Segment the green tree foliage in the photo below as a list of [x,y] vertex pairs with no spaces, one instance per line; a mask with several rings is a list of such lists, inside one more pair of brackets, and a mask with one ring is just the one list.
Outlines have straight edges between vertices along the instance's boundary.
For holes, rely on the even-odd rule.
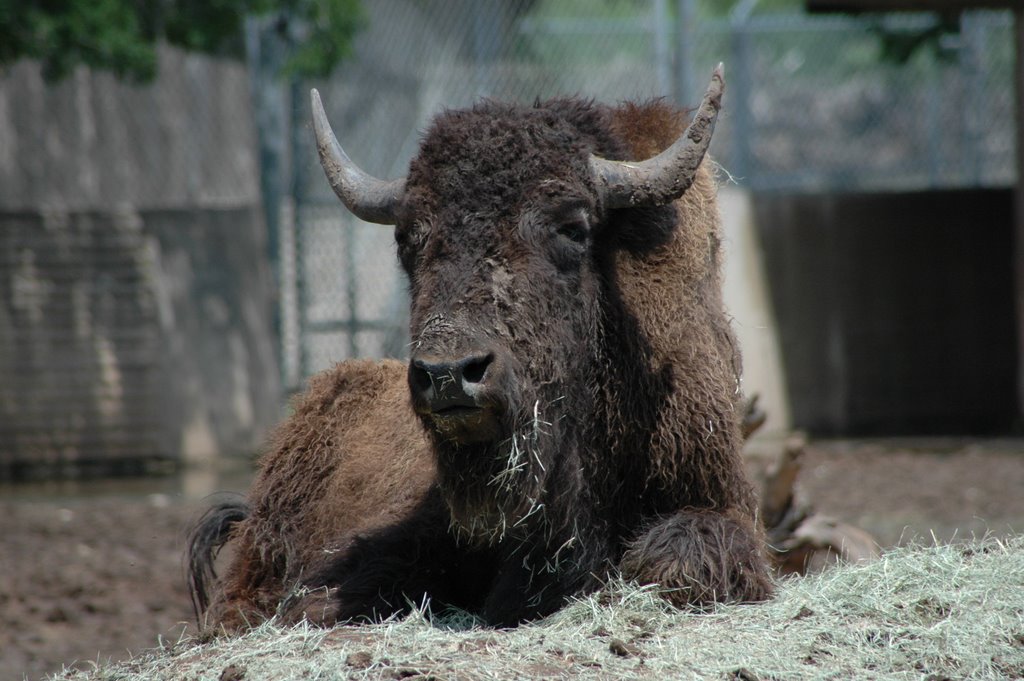
[[47,80],[61,79],[79,64],[115,72],[119,77],[145,81],[157,75],[156,43],[163,41],[191,50],[239,58],[244,55],[244,18],[248,15],[273,15],[278,17],[278,29],[293,42],[292,54],[284,70],[301,75],[326,75],[351,51],[353,37],[365,20],[359,0],[0,0],[0,69],[26,57],[40,60]]
[[755,3],[751,3],[747,0],[698,0],[697,4],[699,13],[703,16],[710,17],[724,17],[730,15],[738,6],[745,5],[749,7],[751,11],[755,11],[759,13],[778,12],[789,12],[793,13],[802,12],[804,8],[804,0],[759,0]]
[[873,31],[878,37],[881,60],[897,64],[905,64],[918,54],[925,53],[932,59],[939,62],[948,62],[956,59],[959,53],[955,50],[943,46],[948,43],[954,44],[959,40],[960,24],[958,16],[939,15],[933,24],[912,28],[893,27],[887,24],[883,18],[877,18]]

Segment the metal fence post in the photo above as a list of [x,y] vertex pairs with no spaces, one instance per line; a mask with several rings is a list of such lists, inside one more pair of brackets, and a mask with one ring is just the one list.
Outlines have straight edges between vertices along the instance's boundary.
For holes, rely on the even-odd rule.
[[979,63],[981,46],[984,37],[981,33],[981,28],[971,12],[963,12],[960,16],[959,66],[963,85],[964,107],[964,124],[962,130],[962,150],[964,157],[964,172],[968,183],[975,186],[981,186],[981,165],[979,147],[982,140],[982,132],[979,125],[981,116],[979,110],[980,102],[984,101],[985,86],[982,70]]
[[304,225],[306,218],[304,212],[306,180],[305,171],[304,137],[307,133],[306,121],[308,117],[305,107],[305,84],[302,78],[293,75],[288,81],[289,115],[289,131],[288,140],[290,155],[290,180],[288,188],[288,198],[291,204],[292,228],[294,232],[296,247],[294,251],[296,279],[293,285],[295,293],[296,317],[299,326],[298,361],[300,377],[313,373],[309,360],[309,352],[306,346],[307,310],[307,300],[305,282],[305,263],[306,245]]
[[1016,153],[1016,178],[1014,196],[1015,222],[1013,231],[1014,251],[1015,298],[1017,317],[1016,321],[1017,325],[1018,368],[1017,372],[1018,388],[1018,425],[1024,423],[1024,9],[1018,9],[1014,12],[1013,35],[1015,55],[1014,68],[1014,93]]
[[497,4],[474,2],[471,9],[472,15],[474,70],[476,80],[475,87],[475,93],[477,97],[483,97],[490,96],[493,79],[491,73],[492,66],[501,42],[500,23],[496,15],[499,10]]
[[730,106],[733,112],[733,130],[732,135],[735,142],[735,151],[732,172],[739,178],[747,178],[749,183],[751,171],[751,138],[754,133],[749,103],[752,79],[751,77],[750,40],[748,29],[749,16],[758,0],[743,0],[731,13],[729,22],[730,32],[730,42],[734,66],[730,69],[733,74],[730,101]]
[[695,60],[694,54],[697,16],[695,0],[677,0],[676,15],[676,103],[683,107],[696,105],[696,90],[693,80]]
[[[287,118],[285,93],[277,76],[286,58],[286,45],[276,29],[276,17],[247,17],[245,23],[246,54],[250,72],[250,88],[258,139],[260,176],[260,189],[267,235],[267,252],[273,271],[276,294],[280,302],[282,287],[282,275],[280,243],[282,200],[286,190],[286,162]],[[282,313],[280,303],[274,307],[273,318],[274,346],[283,371],[285,366],[282,341]]]
[[667,0],[653,0],[651,11],[651,29],[653,35],[655,71],[658,93],[675,101],[678,97],[674,90],[674,81],[671,76],[672,61],[670,31],[671,23],[668,11]]

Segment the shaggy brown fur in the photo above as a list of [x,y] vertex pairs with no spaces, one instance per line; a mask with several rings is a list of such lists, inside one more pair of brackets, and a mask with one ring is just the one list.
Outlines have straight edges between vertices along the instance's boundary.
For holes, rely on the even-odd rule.
[[[351,361],[312,377],[307,392],[293,403],[294,413],[277,428],[260,463],[260,471],[248,494],[247,517],[232,528],[235,556],[208,604],[206,594],[209,577],[200,577],[200,588],[196,589],[198,611],[206,611],[206,621],[232,630],[275,614],[290,589],[336,552],[343,551],[359,536],[393,524],[411,514],[432,484],[436,475],[428,445],[409,405],[404,364],[394,361]],[[192,581],[202,574],[201,554],[193,554]]]
[[[764,600],[771,590],[753,494],[740,460],[742,406],[739,355],[721,302],[719,236],[714,180],[705,163],[692,186],[672,205],[606,211],[589,172],[589,152],[613,159],[644,159],[672,142],[682,130],[680,113],[658,102],[614,109],[565,98],[527,108],[490,102],[437,117],[411,167],[396,236],[400,259],[410,278],[413,368],[396,363],[346,362],[315,378],[293,416],[280,427],[249,496],[247,517],[232,524],[216,511],[200,526],[191,550],[198,608],[204,609],[211,550],[230,535],[238,545],[236,557],[216,589],[208,620],[229,628],[277,613],[328,623],[349,618],[388,616],[423,598],[476,611],[493,624],[510,625],[551,612],[570,596],[594,589],[612,572],[665,587],[668,599],[680,604]],[[478,402],[485,407],[473,421],[440,417],[417,393],[416,362],[486,357]]]

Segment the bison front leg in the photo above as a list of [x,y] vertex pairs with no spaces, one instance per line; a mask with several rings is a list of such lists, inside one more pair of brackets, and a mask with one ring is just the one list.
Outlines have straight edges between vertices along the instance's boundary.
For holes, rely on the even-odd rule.
[[661,520],[641,533],[627,548],[619,566],[623,577],[644,584],[656,584],[665,588],[664,597],[677,606],[699,606],[717,602],[751,602],[764,600],[771,596],[773,588],[766,559],[764,541],[752,522],[737,513],[687,509]]
[[448,529],[450,522],[447,510],[436,489],[432,490],[408,516],[394,524],[354,538],[349,545],[327,559],[311,573],[281,607],[282,619],[287,622],[306,620],[317,625],[328,626],[347,621],[377,621],[408,612],[413,608],[429,601],[436,610],[449,606],[470,610],[478,608],[489,582],[490,568],[488,558],[460,545]]
[[480,613],[488,625],[500,628],[510,628],[551,614],[565,605],[571,596],[595,590],[599,585],[594,576],[599,570],[590,556],[579,554],[571,550],[557,551],[545,551],[543,546],[532,551],[517,550],[513,547],[503,556]]

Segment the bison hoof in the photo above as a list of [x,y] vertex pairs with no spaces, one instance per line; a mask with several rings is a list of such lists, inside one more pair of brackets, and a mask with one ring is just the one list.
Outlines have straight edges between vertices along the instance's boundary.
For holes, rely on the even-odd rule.
[[623,578],[643,584],[657,584],[665,589],[663,596],[677,606],[701,606],[713,603],[763,601],[771,596],[773,588],[765,555],[764,542],[748,521],[709,511],[682,511],[658,523],[639,536],[628,548],[619,565]]

